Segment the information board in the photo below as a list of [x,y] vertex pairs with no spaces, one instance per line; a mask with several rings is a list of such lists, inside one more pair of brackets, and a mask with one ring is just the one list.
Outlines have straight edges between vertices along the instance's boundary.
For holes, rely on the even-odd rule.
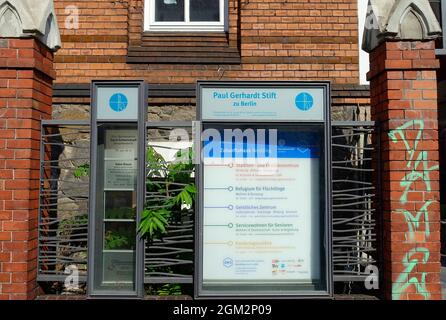
[[[204,210],[203,261],[204,279],[206,283],[222,280],[236,280],[241,281],[254,280],[258,282],[281,282],[285,280],[293,280],[309,282],[318,277],[320,272],[318,258],[319,238],[312,239],[314,234],[319,234],[318,225],[315,220],[319,215],[319,198],[312,197],[319,194],[319,182],[320,154],[319,137],[316,132],[307,132],[303,133],[282,131],[278,135],[277,159],[272,162],[266,162],[268,155],[263,159],[244,159],[249,161],[240,161],[237,157],[232,164],[224,164],[224,154],[205,157],[204,162],[203,206]],[[233,146],[246,150],[257,147],[244,144]]]
[[200,82],[198,86],[199,98],[198,114],[201,121],[201,162],[197,179],[200,195],[197,235],[199,242],[197,246],[198,254],[196,281],[197,297],[232,296],[331,296],[330,205],[330,173],[327,167],[330,158],[329,147],[329,83],[324,83]]
[[204,87],[201,91],[201,95],[202,121],[209,121],[215,120],[220,121],[228,120],[239,121],[251,121],[255,120],[266,121],[324,121],[325,92],[323,88],[298,87],[267,87],[263,88],[259,87],[254,88],[246,87],[234,87],[216,88]]

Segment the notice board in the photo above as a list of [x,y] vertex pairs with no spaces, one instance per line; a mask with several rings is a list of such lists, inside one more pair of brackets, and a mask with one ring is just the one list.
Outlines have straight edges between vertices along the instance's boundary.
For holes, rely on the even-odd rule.
[[197,182],[199,189],[199,204],[197,216],[196,277],[196,297],[236,297],[331,296],[331,240],[330,155],[329,83],[282,82],[278,83],[252,82],[198,82],[198,116],[201,121],[199,139],[200,143]]

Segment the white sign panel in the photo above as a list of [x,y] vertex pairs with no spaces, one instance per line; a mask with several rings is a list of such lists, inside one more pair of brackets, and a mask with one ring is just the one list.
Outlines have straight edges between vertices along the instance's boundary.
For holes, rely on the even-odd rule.
[[137,168],[137,164],[135,160],[105,160],[105,181],[104,188],[107,190],[129,190],[133,191],[136,186]]
[[138,134],[136,130],[107,130],[106,134],[105,151],[105,158],[108,159],[125,159],[123,160],[135,159],[137,155]]
[[109,252],[104,253],[103,277],[103,281],[109,284],[116,284],[116,285],[124,283],[131,284],[134,278],[134,274],[135,254],[132,252]]
[[222,121],[226,120],[247,121],[324,121],[324,110],[326,93],[324,88],[242,88],[239,87],[235,88],[214,88],[202,87],[201,92],[201,109],[202,120],[215,120]]
[[[278,132],[279,143],[274,161],[260,161],[263,159],[248,159],[244,162],[236,161],[229,164],[225,163],[217,153],[204,157],[203,242],[203,284],[234,283],[311,283],[315,279],[320,279],[320,263],[320,149],[318,133],[286,132]],[[249,149],[259,147],[245,144],[232,147]]]
[[137,164],[136,160],[137,154],[137,146],[138,138],[136,130],[109,130],[106,132],[105,145],[105,155],[104,159],[105,163],[104,178],[104,187],[108,190],[134,190],[136,185],[137,169]]
[[138,87],[97,87],[97,120],[101,121],[106,120],[130,120],[135,121],[138,119],[139,99],[139,91]]

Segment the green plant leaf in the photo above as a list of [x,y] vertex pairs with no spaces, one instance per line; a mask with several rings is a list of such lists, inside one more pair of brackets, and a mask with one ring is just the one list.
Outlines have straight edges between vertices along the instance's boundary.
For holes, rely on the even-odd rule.
[[170,213],[169,211],[165,209],[153,210],[145,209],[142,214],[142,216],[138,230],[141,236],[149,237],[152,241],[156,235],[160,235],[166,233],[166,229],[168,225],[168,220]]
[[129,240],[126,236],[117,234],[114,234],[112,231],[108,231],[105,236],[105,249],[110,250],[120,249],[124,248],[129,245]]
[[146,158],[147,163],[149,163],[148,177],[162,177],[166,167],[166,162],[164,158],[157,152],[155,150],[152,146],[147,147]]
[[[176,152],[174,161],[168,163],[151,145],[147,149],[148,172],[146,182],[146,192],[149,194],[150,200],[141,214],[141,219],[138,229],[139,234],[152,240],[162,237],[163,234],[167,233],[169,222],[181,220],[182,216],[181,212],[184,205],[191,207],[195,199],[196,189],[195,184],[190,182],[192,181],[192,173],[194,169],[193,158],[193,148],[187,148]],[[185,186],[178,191],[178,185]]]
[[196,189],[195,184],[191,183],[193,184],[186,185],[183,189],[175,198],[175,203],[177,204],[191,206],[193,203],[194,198],[196,193]]
[[90,166],[89,164],[84,164],[79,166],[74,170],[73,174],[75,178],[79,179],[86,176],[89,176]]

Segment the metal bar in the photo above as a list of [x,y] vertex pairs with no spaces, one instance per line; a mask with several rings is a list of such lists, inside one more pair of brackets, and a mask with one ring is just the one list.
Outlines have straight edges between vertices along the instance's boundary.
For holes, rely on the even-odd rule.
[[[42,274],[38,274],[37,277],[37,281],[42,282],[63,282],[66,280],[67,276],[68,275],[60,275]],[[79,275],[79,282],[86,282],[87,280],[87,276],[85,275]]]
[[[371,127],[375,126],[375,121],[334,121],[331,123],[332,127],[350,127],[354,128],[359,127]],[[87,120],[55,120],[42,120],[42,125],[50,125],[54,126],[58,125],[65,126],[73,125],[86,126],[90,126],[90,122]],[[147,127],[192,127],[192,121],[168,121],[166,122],[146,122]]]
[[368,275],[339,275],[335,273],[334,276],[334,281],[337,282],[363,282],[366,280],[367,276]]
[[146,127],[149,128],[169,128],[188,127],[192,127],[192,121],[166,121],[162,122],[146,122]]
[[193,280],[192,276],[188,277],[177,277],[173,278],[165,277],[147,277],[147,275],[144,279],[144,283],[147,284],[162,284],[166,283],[185,284],[192,284]]
[[90,122],[87,120],[55,120],[51,119],[53,120],[42,120],[42,124],[46,126],[90,126]]
[[[196,98],[196,89],[194,84],[170,84],[148,83],[148,89],[150,92],[150,97],[185,97]],[[56,84],[54,87],[54,97],[77,97],[90,98],[91,92],[89,84],[82,84],[70,83],[68,84]],[[332,84],[331,96],[334,98],[341,98],[345,97],[349,98],[356,97],[370,97],[370,90],[368,85],[342,85]],[[357,107],[357,104],[336,103],[332,102],[333,105]]]
[[331,127],[350,127],[354,128],[361,127],[374,127],[375,125],[375,121],[332,121],[331,125],[333,126]]
[[[41,123],[40,128],[41,128],[40,135],[41,133],[40,146],[40,157],[39,174],[40,178],[39,185],[39,194],[40,194],[43,188],[44,175],[43,170],[43,163],[45,155],[44,147],[45,149],[44,141],[42,137],[45,129],[45,127],[43,123]],[[40,226],[42,215],[42,206],[43,208],[39,197],[38,212],[38,222],[39,226]],[[40,229],[39,227],[37,235],[38,239],[38,244],[42,243],[41,242],[41,238]],[[41,254],[40,245],[38,245],[37,252],[37,257],[40,257]],[[38,267],[37,269],[39,272],[40,268],[40,263],[38,260]]]

